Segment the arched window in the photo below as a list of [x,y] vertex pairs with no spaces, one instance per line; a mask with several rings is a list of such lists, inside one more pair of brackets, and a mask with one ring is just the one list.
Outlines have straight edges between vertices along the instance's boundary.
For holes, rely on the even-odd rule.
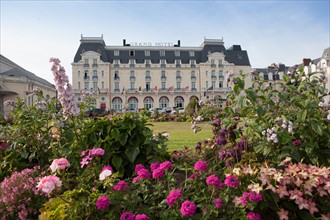
[[179,97],[176,97],[174,101],[175,103],[175,107],[184,107],[184,100],[181,96],[177,96]]
[[121,110],[122,108],[122,100],[118,97],[117,97],[113,99],[112,103],[113,109],[117,111],[117,110]]
[[197,96],[191,96],[190,99],[191,102],[194,98],[198,103],[199,100]]
[[146,97],[144,100],[144,108],[147,110],[151,108],[153,108],[154,101],[153,100],[151,97]]
[[160,98],[159,103],[159,107],[164,108],[168,107],[169,101],[167,97],[164,96]]
[[138,109],[138,102],[137,98],[133,97],[129,98],[128,102],[128,106],[129,108],[133,108]]

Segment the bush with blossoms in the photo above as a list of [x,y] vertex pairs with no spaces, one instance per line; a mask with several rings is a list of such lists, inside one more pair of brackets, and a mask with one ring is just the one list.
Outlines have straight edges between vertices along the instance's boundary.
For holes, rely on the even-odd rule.
[[[301,71],[295,69],[287,75],[283,76],[284,80],[273,88],[268,88],[265,81],[256,78],[251,88],[245,88],[243,77],[232,78],[228,76],[228,82],[233,84],[233,92],[227,96],[229,105],[222,112],[212,111],[213,136],[190,147],[175,151],[168,157],[164,135],[155,135],[147,128],[145,118],[138,115],[126,114],[119,116],[110,115],[96,119],[83,117],[83,105],[77,108],[64,68],[60,66],[58,59],[52,59],[56,86],[59,93],[60,111],[36,111],[31,115],[23,102],[19,106],[13,102],[14,113],[2,129],[0,154],[5,158],[0,164],[2,179],[0,190],[0,219],[127,219],[136,220],[159,219],[248,219],[252,220],[265,219],[330,219],[330,170],[329,166],[330,128],[329,103],[324,102],[325,90],[317,84],[322,84],[324,79],[319,73],[306,75]],[[195,115],[192,121],[192,128],[195,133],[201,129],[198,125],[205,116]],[[27,129],[24,123],[32,123],[37,117],[40,122],[35,128]],[[205,104],[202,112],[209,112]],[[35,164],[40,164],[40,168],[33,168]],[[41,154],[43,148],[46,155]],[[19,111],[24,111],[24,117]]]

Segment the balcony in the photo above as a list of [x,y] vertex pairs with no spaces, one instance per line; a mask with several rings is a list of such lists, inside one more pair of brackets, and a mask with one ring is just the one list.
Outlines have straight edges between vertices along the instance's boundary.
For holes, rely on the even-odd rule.
[[151,76],[145,76],[145,80],[148,81],[152,80],[151,79]]
[[90,80],[90,77],[88,76],[84,76],[84,80]]
[[133,81],[137,80],[136,79],[135,76],[130,76],[130,80]]
[[120,89],[114,89],[114,92],[120,92]]
[[223,75],[219,75],[219,80],[223,80],[224,78],[224,76]]
[[216,80],[218,78],[214,75],[212,75],[211,78],[211,80]]
[[196,80],[196,76],[192,75],[194,76],[191,76],[191,80]]
[[120,79],[120,77],[119,76],[115,76],[114,79],[115,81],[119,81]]
[[177,77],[176,75],[176,80],[181,80],[182,78],[182,77],[178,75]]
[[215,68],[217,66],[215,64],[211,64],[211,68]]
[[161,76],[161,80],[163,81],[167,79],[166,76]]
[[191,91],[197,91],[197,89],[196,88],[192,88]]
[[223,68],[225,66],[222,64],[218,64],[219,69],[220,68]]
[[97,81],[98,80],[98,76],[92,76],[92,80],[96,80]]
[[92,68],[93,67],[97,68],[98,66],[98,64],[92,64]]
[[89,64],[87,63],[86,63],[82,65],[84,66],[82,67],[89,68]]

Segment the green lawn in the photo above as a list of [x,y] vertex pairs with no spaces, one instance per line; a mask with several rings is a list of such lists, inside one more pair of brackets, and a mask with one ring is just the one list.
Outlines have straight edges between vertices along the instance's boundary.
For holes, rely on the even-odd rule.
[[153,133],[166,132],[170,134],[169,140],[167,143],[168,149],[171,153],[174,150],[178,150],[184,148],[185,146],[190,147],[195,147],[195,146],[198,141],[208,139],[212,137],[212,126],[208,123],[203,123],[198,125],[203,129],[201,131],[195,134],[191,128],[191,123],[189,122],[151,122],[152,126],[149,128],[153,130]]

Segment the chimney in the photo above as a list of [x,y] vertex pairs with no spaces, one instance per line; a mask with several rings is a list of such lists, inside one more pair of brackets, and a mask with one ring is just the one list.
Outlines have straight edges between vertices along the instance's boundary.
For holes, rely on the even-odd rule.
[[126,39],[123,39],[123,46],[127,45],[126,44]]
[[311,62],[311,59],[307,58],[304,58],[303,61],[303,65],[305,66],[309,66]]

